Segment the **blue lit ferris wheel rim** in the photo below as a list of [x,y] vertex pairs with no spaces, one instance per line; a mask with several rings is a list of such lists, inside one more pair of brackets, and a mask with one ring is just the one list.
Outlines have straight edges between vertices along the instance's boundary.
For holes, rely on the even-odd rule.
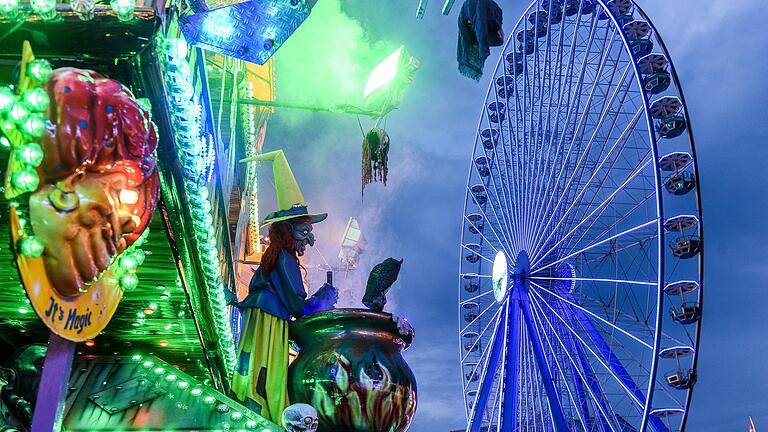
[[[561,381],[587,379],[557,368],[577,366],[579,358],[568,358],[561,352],[580,344],[592,366],[581,368],[582,375],[593,369],[618,382],[613,388],[632,404],[605,397],[603,405],[579,414],[574,407],[564,421],[588,423],[604,416],[609,430],[631,425],[638,430],[680,430],[686,423],[692,385],[669,389],[659,366],[669,366],[659,353],[674,346],[689,347],[692,353],[686,366],[695,371],[700,325],[701,289],[679,291],[688,297],[671,301],[664,287],[682,281],[694,281],[701,287],[703,250],[701,223],[690,234],[664,233],[662,221],[680,215],[693,215],[701,221],[697,169],[690,124],[678,78],[661,39],[642,10],[628,0],[584,2],[594,4],[594,14],[576,14],[570,22],[574,37],[583,36],[577,20],[583,18],[593,26],[587,35],[567,46],[591,53],[587,45],[597,40],[594,29],[615,31],[603,40],[619,45],[614,65],[625,68],[615,92],[624,84],[635,100],[618,106],[637,108],[623,114],[634,122],[628,133],[643,137],[646,154],[635,178],[605,175],[617,195],[600,195],[618,202],[632,189],[650,194],[644,203],[654,211],[651,217],[628,224],[617,223],[601,237],[587,232],[596,222],[587,222],[582,229],[570,222],[559,223],[547,219],[547,210],[539,210],[538,220],[534,208],[547,209],[547,199],[560,203],[535,175],[563,161],[552,155],[553,135],[560,131],[541,126],[552,105],[543,110],[528,101],[544,102],[547,85],[532,86],[538,72],[547,73],[538,61],[553,70],[550,60],[552,34],[564,35],[570,17],[565,17],[552,28],[549,16],[545,30],[539,27],[540,14],[533,8],[552,7],[546,0],[532,3],[516,24],[499,59],[483,108],[470,166],[465,213],[462,243],[480,245],[469,253],[463,245],[460,260],[460,332],[474,331],[478,335],[471,344],[463,337],[460,355],[467,414],[470,424],[478,423],[475,404],[487,393],[486,410],[479,414],[481,426],[498,429],[508,419],[496,402],[513,397],[499,390],[506,385],[498,370],[487,366],[495,350],[495,334],[509,334],[509,299],[497,307],[486,302],[486,284],[493,280],[482,268],[495,262],[493,255],[503,250],[507,257],[516,257],[522,249],[531,254],[530,305],[542,349],[550,348],[552,381],[562,372]],[[551,399],[541,398],[546,386],[535,372],[534,350],[523,341],[518,364],[528,371],[527,382],[521,385],[522,369],[516,372],[519,396],[539,395],[539,410],[519,404],[515,427],[523,428],[522,415],[524,408],[552,421]],[[649,296],[643,319],[648,338],[639,336],[628,315],[630,307],[593,302],[595,295],[607,291],[597,285],[615,286],[618,293],[642,290]],[[622,253],[641,260],[627,265],[638,272],[633,276],[625,267],[610,275],[586,267],[584,257],[600,248],[611,249],[618,262]],[[625,365],[629,380],[623,380],[611,361],[634,344],[648,351],[637,370]],[[692,163],[681,167],[689,173],[662,173],[659,156],[679,152],[691,155]],[[573,188],[558,211],[588,214],[594,209],[583,205],[581,188]],[[592,162],[590,175],[581,175],[571,184],[590,183],[613,162],[588,156],[582,160]],[[644,243],[653,253],[622,252],[618,245],[648,233]],[[575,386],[554,384],[555,393],[576,405]],[[630,39],[651,35],[652,52],[632,52],[639,45]],[[639,215],[639,209],[612,203],[604,206],[615,212],[625,211],[627,220]],[[660,410],[674,410],[682,414],[673,421],[650,414]],[[600,114],[582,127],[589,132],[600,131]],[[631,19],[606,11],[629,7],[634,11]],[[536,338],[523,324],[519,341]],[[604,79],[599,68],[592,81],[599,90]],[[491,390],[481,388],[488,375],[493,383]],[[648,178],[648,184],[638,188],[632,181]],[[465,282],[468,274],[475,275],[470,290]],[[567,138],[582,145],[584,138],[575,139],[578,131]],[[609,220],[600,209],[594,220]],[[563,194],[571,187],[555,182]],[[606,309],[617,315],[612,326]],[[579,242],[583,238],[594,238],[593,244]],[[602,347],[593,340],[602,338],[607,342]],[[579,241],[567,240],[566,236],[581,236]],[[602,101],[611,107],[606,91]],[[625,145],[621,145],[620,156],[626,156]],[[580,106],[581,94],[571,106]],[[539,385],[536,391],[521,387]],[[503,345],[501,359],[509,347]],[[609,379],[599,384],[610,387]]]

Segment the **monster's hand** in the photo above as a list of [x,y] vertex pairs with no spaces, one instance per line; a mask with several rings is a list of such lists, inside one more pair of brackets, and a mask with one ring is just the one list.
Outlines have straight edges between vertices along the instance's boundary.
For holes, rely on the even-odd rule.
[[415,330],[411,324],[410,324],[406,318],[400,317],[392,314],[393,321],[397,324],[398,328],[398,332],[403,336],[407,336],[414,337],[415,335]]

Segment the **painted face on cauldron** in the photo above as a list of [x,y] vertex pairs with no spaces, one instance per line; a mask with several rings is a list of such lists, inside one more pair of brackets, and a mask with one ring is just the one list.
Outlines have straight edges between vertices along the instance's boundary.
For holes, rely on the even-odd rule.
[[159,181],[153,154],[157,141],[154,128],[146,111],[140,107],[129,90],[113,80],[104,78],[92,71],[64,68],[55,71],[46,88],[52,102],[48,113],[50,124],[43,141],[45,157],[41,166],[43,185],[30,197],[30,217],[34,232],[44,240],[46,245],[43,258],[47,274],[56,290],[64,296],[74,295],[83,290],[107,268],[113,258],[138,238],[149,222],[157,200]]
[[299,256],[303,256],[305,252],[307,245],[313,246],[315,242],[315,238],[312,232],[312,226],[311,222],[303,222],[293,226],[292,232],[292,236],[296,242],[296,251]]

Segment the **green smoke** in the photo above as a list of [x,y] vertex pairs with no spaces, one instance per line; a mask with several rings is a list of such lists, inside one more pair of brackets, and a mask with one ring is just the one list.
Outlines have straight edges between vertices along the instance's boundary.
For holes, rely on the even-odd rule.
[[362,93],[370,71],[390,53],[396,49],[397,45],[371,40],[362,24],[342,11],[341,0],[318,0],[310,16],[275,54],[277,73],[277,100],[313,104],[323,106],[342,104],[362,105]]

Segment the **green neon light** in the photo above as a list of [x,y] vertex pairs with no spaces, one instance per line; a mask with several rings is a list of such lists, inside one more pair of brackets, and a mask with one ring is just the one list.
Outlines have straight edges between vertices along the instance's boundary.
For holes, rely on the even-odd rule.
[[199,116],[201,108],[198,98],[194,91],[191,68],[186,59],[179,54],[187,52],[185,40],[180,39],[167,39],[165,45],[164,54],[167,85],[172,102],[170,106],[172,119],[174,126],[177,155],[187,174],[183,180],[191,211],[195,243],[204,275],[205,287],[210,303],[216,332],[219,336],[220,351],[229,375],[233,374],[236,358],[234,340],[227,310],[227,301],[224,294],[226,289],[221,274],[221,264],[208,194],[208,188],[203,158],[207,157],[206,140],[201,128]]

